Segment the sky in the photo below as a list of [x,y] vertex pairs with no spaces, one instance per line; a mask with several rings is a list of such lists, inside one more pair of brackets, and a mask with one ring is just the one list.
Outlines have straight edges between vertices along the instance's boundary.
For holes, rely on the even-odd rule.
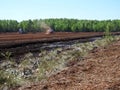
[[36,19],[40,19],[57,18],[67,18],[78,19],[97,20],[101,20],[116,19],[120,19],[120,0],[0,0],[0,20],[7,19],[11,20],[10,19],[19,21],[31,19],[31,20]]

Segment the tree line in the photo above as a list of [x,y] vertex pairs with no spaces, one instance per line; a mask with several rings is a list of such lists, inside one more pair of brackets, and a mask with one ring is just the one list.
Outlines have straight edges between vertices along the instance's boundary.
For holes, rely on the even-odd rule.
[[41,32],[45,29],[42,27],[51,27],[54,31],[59,32],[103,32],[107,29],[112,32],[116,32],[120,31],[120,20],[100,20],[102,21],[96,20],[86,20],[70,19],[63,18],[59,19],[42,19],[28,20],[24,20],[20,22],[19,22],[16,20],[0,20],[0,32],[17,32],[20,27],[23,31],[28,32]]

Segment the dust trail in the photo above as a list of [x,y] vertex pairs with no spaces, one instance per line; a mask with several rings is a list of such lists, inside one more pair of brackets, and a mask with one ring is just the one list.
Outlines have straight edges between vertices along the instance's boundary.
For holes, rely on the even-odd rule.
[[40,27],[45,30],[49,28],[52,28],[44,22],[41,22]]
[[53,33],[53,29],[48,25],[44,22],[41,22],[40,26],[45,33],[46,31],[46,34],[50,34]]

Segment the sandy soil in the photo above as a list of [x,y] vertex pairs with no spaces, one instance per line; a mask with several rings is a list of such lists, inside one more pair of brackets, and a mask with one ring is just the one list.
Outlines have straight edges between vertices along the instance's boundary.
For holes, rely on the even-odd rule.
[[48,78],[46,82],[38,83],[40,84],[35,84],[23,87],[21,87],[18,89],[16,90],[120,90],[120,41],[118,41],[112,44],[107,47],[102,48],[98,48],[91,51],[89,55],[83,60],[81,61],[77,61],[71,62],[67,65],[70,66],[66,69]]

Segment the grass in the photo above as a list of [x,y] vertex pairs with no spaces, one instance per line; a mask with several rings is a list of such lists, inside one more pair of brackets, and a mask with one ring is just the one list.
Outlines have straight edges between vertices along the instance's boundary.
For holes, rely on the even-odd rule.
[[21,78],[18,77],[13,74],[11,74],[2,70],[0,70],[0,90],[4,90],[5,86],[6,88],[10,88],[12,87],[19,86],[21,84],[22,84],[23,79],[22,81]]
[[12,54],[13,53],[8,51],[4,53],[1,53],[2,56],[5,57],[6,60],[11,60],[11,58],[10,58]]

